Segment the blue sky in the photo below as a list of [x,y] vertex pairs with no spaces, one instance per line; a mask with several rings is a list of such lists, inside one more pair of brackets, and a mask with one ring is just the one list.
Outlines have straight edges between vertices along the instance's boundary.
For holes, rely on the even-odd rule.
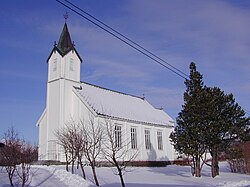
[[[67,11],[69,12],[68,26],[72,39],[75,43],[77,50],[84,61],[81,67],[81,80],[119,91],[140,96],[144,94],[147,100],[156,107],[162,107],[172,118],[176,118],[183,102],[183,93],[185,89],[184,80],[124,44],[98,28],[65,8],[54,0],[33,0],[19,1],[10,0],[1,2],[0,53],[0,135],[12,126],[26,139],[32,142],[37,142],[38,130],[35,124],[46,106],[47,58],[53,47],[53,43],[58,40],[64,24],[63,14]],[[124,1],[108,0],[87,0],[81,1],[71,0],[76,4],[88,12],[153,52],[189,75],[189,65],[192,61],[196,63],[198,71],[202,72],[204,83],[208,86],[218,86],[227,93],[233,93],[238,103],[250,114],[250,1],[194,0],[177,0],[173,1],[163,0],[128,0]]]

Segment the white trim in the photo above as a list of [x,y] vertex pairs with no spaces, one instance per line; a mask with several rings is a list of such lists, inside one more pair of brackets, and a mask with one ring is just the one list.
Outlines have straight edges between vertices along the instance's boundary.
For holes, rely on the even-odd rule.
[[36,124],[37,128],[38,127],[40,123],[46,114],[46,108],[45,108],[42,114],[38,120]]
[[110,116],[103,114],[97,114],[100,118],[109,119],[120,121],[132,123],[140,125],[145,125],[157,127],[171,128],[172,130],[173,126],[166,124],[162,125],[164,124],[158,124],[146,122],[133,120],[129,119],[122,118],[111,116]]
[[97,114],[93,109],[93,108],[89,106],[89,105],[82,97],[76,90],[73,86],[72,90],[74,94],[75,92],[75,94],[80,100],[87,108],[93,115],[94,113],[95,118],[97,115]]

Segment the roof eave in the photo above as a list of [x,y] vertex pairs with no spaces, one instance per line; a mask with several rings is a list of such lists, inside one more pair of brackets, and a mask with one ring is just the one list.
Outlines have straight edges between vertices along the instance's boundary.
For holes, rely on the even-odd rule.
[[37,128],[46,114],[46,107],[43,112],[39,118],[36,124]]
[[163,127],[169,127],[173,128],[175,126],[171,125],[165,124],[154,123],[142,121],[132,120],[134,119],[128,119],[117,117],[104,114],[100,113],[97,112],[97,114],[99,117],[110,118],[113,120],[116,120],[129,122],[133,123],[142,124],[154,126]]
[[82,63],[83,60],[82,59],[77,51],[74,47],[72,47],[65,52],[63,53],[59,50],[57,46],[54,46],[54,47],[48,57],[46,62],[48,63],[49,59],[51,58],[52,54],[56,52],[56,51],[63,57],[71,51],[75,52],[81,63]]
[[73,87],[72,91],[73,89],[73,93],[75,93],[75,94],[80,100],[88,109],[94,116],[97,116],[98,115],[96,111],[85,101],[79,93],[80,92],[75,91],[78,89],[82,89],[81,88],[75,87]]

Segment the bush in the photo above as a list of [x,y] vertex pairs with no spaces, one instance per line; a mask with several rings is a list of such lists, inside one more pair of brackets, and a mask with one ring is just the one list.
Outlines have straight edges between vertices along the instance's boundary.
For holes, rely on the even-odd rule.
[[235,173],[239,173],[250,174],[250,141],[243,143],[235,143],[230,150],[231,151],[227,154],[228,156],[228,162],[230,166],[231,172]]

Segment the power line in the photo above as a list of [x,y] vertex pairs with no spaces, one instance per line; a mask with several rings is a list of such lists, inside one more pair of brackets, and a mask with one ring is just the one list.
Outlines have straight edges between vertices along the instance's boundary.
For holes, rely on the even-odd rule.
[[136,42],[135,42],[127,37],[125,35],[114,29],[100,20],[88,13],[82,9],[75,5],[69,1],[67,0],[63,0],[68,3],[85,14],[93,19],[99,23],[100,23],[117,34],[124,38],[138,47],[142,49],[159,60],[163,62],[180,73],[185,76],[188,77],[190,77],[187,74],[180,70],[175,67],[169,63],[167,62],[163,59],[151,52],[141,45]]
[[[89,18],[80,13],[76,10],[59,0],[55,0],[59,3],[68,8],[75,13],[93,24],[105,31],[113,36],[126,44],[142,54],[146,56],[160,65],[166,68],[184,79],[185,79],[189,78],[189,76],[180,70],[176,68],[159,57],[143,47],[125,36],[99,20],[89,14],[70,2],[66,0],[63,1],[65,1],[79,10],[86,14],[90,17],[95,20],[94,21]],[[103,25],[103,26],[95,22],[96,21],[100,23]],[[109,29],[104,28],[104,26],[106,27]],[[115,32],[116,34],[112,33]],[[118,34],[119,36],[116,35]]]
[[[166,68],[182,78],[187,79],[189,79],[189,76],[185,73],[172,65],[163,59],[151,52],[141,45],[135,42],[124,35],[98,19],[85,11],[79,7],[67,0],[62,0],[69,4],[69,5],[67,5],[59,0],[55,0],[59,3],[68,8],[78,15],[95,25],[113,36],[119,40],[123,42],[127,45],[131,47],[142,54],[154,61],[160,65]],[[72,6],[77,9],[86,15],[90,17],[90,18],[87,17],[80,13],[76,10],[69,6],[70,5]],[[246,109],[244,109],[246,114],[248,114],[249,116],[250,111]]]

